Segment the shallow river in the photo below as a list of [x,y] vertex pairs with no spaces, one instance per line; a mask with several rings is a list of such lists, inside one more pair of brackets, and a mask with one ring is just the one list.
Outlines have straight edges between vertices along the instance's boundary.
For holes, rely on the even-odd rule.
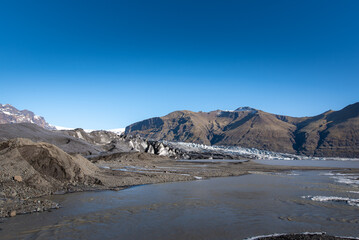
[[359,236],[359,176],[334,174],[327,171],[296,171],[283,174],[254,174],[237,177],[215,178],[205,180],[148,185],[135,187],[116,192],[112,191],[77,193],[53,196],[53,200],[60,202],[63,208],[49,212],[18,216],[14,218],[2,219],[0,234],[0,239],[243,239],[253,236],[277,233],[292,232],[326,232],[330,234],[344,236]]
[[359,168],[359,161],[357,160],[349,161],[345,161],[325,160],[254,160],[254,162],[260,163],[268,165],[272,165],[293,166],[306,166],[323,167],[327,167],[346,168]]

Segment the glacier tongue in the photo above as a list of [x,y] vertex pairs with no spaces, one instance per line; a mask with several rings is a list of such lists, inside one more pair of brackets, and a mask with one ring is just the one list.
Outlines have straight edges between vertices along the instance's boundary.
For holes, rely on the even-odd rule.
[[359,161],[359,159],[349,158],[334,158],[314,157],[302,156],[293,154],[273,152],[271,151],[255,149],[256,148],[246,148],[234,146],[209,146],[207,145],[194,143],[176,142],[162,141],[166,145],[178,149],[184,152],[209,153],[216,154],[229,155],[237,157],[245,157],[255,159],[260,159],[283,160],[338,160],[342,161],[347,160],[355,160]]

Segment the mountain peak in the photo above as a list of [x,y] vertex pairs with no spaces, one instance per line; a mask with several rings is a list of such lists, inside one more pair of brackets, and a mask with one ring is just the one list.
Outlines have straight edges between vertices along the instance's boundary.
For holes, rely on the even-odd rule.
[[32,123],[40,126],[46,129],[52,130],[56,129],[47,123],[43,117],[36,115],[32,112],[28,110],[19,110],[9,104],[3,104],[5,105],[0,104],[0,124],[15,123]]
[[244,107],[240,107],[233,111],[240,112],[247,111],[252,112],[256,112],[259,110],[249,107],[250,106],[246,106]]

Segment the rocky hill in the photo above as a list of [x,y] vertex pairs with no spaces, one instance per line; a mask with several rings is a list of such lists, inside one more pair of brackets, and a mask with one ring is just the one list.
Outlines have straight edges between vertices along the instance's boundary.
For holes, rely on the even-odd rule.
[[118,135],[112,132],[100,130],[88,133],[80,128],[73,130],[63,130],[59,131],[49,130],[42,128],[37,125],[29,123],[15,123],[13,124],[0,124],[0,141],[10,140],[16,138],[26,138],[36,142],[46,142],[54,145],[60,148],[67,153],[72,154],[80,154],[87,157],[92,157],[105,154],[109,154],[121,152],[143,152],[158,155],[176,158],[180,158],[184,156],[175,148],[167,146],[162,143],[155,141],[148,141],[142,138],[122,135]]
[[[3,170],[0,177],[3,183],[6,179],[13,180],[10,178],[16,175],[22,176],[22,181],[37,185],[42,183],[46,186],[54,181],[56,182],[56,185],[63,185],[64,183],[85,182],[87,181],[92,182],[96,181],[89,176],[94,175],[94,174],[98,168],[87,160],[79,155],[69,155],[57,147],[51,144],[42,142],[36,143],[28,139],[20,138],[16,138],[11,140],[0,142],[0,149],[1,165]],[[12,167],[14,162],[16,162],[17,166],[16,168]]]
[[32,123],[42,127],[46,129],[52,130],[56,129],[54,127],[47,123],[43,117],[36,115],[32,112],[28,110],[19,110],[9,104],[5,104],[5,105],[0,104],[0,124],[15,123]]
[[126,128],[125,134],[136,135],[155,140],[161,140],[198,143],[202,144],[211,145],[238,146],[272,151],[306,155],[311,156],[346,157],[359,157],[359,102],[346,107],[342,110],[336,111],[331,110],[313,117],[292,117],[273,114],[247,107],[239,108],[234,111],[224,111],[220,110],[209,112],[202,112],[180,111],[173,112],[163,117],[156,117],[132,124]]
[[87,142],[103,149],[103,153],[100,155],[106,155],[116,153],[128,153],[132,152],[147,153],[174,158],[184,158],[186,154],[181,152],[175,147],[171,147],[161,142],[155,141],[150,141],[140,137],[136,136],[119,135],[113,132],[103,130],[99,130],[90,132],[85,132],[82,128],[78,128],[73,130],[62,130],[61,132],[70,136],[81,139]]
[[[0,191],[1,195],[0,208],[0,217],[13,216],[19,213],[23,213],[35,211],[40,211],[50,208],[56,207],[58,205],[48,200],[39,201],[28,199],[32,197],[37,197],[50,194],[59,191],[72,191],[71,189],[81,188],[82,189],[87,186],[102,185],[102,181],[96,177],[102,177],[100,169],[86,159],[79,155],[75,155],[71,156],[52,144],[46,143],[36,143],[28,139],[16,138],[11,140],[0,142]],[[13,211],[8,212],[9,208]]]
[[35,142],[45,142],[53,144],[60,148],[67,153],[74,154],[78,153],[84,155],[96,155],[104,151],[100,147],[96,146],[85,141],[68,135],[58,131],[47,130],[35,124],[27,123],[15,123],[13,124],[0,124],[0,141],[9,140],[15,138],[26,138],[31,140]]

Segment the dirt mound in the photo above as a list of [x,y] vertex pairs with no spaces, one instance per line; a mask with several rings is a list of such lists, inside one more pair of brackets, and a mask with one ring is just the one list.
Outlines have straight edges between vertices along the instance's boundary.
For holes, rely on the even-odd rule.
[[8,186],[22,185],[22,191],[25,195],[26,190],[43,191],[45,192],[58,190],[69,184],[75,185],[78,184],[93,184],[99,182],[93,177],[98,168],[80,155],[71,156],[52,144],[46,143],[36,143],[28,139],[17,138],[0,143],[0,169],[1,167],[0,180],[5,195],[9,194],[9,189],[4,189]]
[[41,142],[37,143],[28,139],[20,138],[16,138],[11,140],[0,142],[0,217],[13,216],[20,213],[26,213],[36,211],[42,211],[59,206],[55,203],[45,199],[35,199],[42,196],[49,195],[58,192],[67,192],[96,189],[102,187],[101,171],[94,165],[80,155],[69,155],[59,148],[51,144]]

